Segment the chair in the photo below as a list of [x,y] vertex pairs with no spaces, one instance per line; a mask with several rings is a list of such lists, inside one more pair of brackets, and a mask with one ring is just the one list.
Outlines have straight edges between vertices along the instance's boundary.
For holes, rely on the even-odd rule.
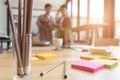
[[76,42],[80,44],[84,44],[91,45],[92,44],[93,32],[94,30],[92,29],[94,28],[88,25],[84,25],[73,29],[73,32],[77,34],[77,40],[74,40],[74,42]]
[[10,44],[11,40],[9,36],[5,35],[0,35],[0,40],[1,46],[3,49],[3,44],[4,42],[7,43],[7,49],[11,48],[10,47]]
[[95,38],[94,45],[95,46],[119,46],[119,40],[118,39],[108,38]]
[[1,46],[0,47],[0,54],[1,54],[3,50]]

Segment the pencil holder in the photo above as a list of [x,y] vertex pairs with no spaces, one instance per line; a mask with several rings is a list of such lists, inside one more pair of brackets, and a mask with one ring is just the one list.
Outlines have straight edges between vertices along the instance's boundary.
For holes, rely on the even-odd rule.
[[17,35],[19,34],[13,34],[12,36],[12,40],[13,46],[12,44],[13,48],[12,46],[13,51],[12,49],[13,53],[13,80],[30,80],[31,65],[31,50],[32,52],[31,47],[32,47],[31,42],[32,38],[31,40],[31,34]]

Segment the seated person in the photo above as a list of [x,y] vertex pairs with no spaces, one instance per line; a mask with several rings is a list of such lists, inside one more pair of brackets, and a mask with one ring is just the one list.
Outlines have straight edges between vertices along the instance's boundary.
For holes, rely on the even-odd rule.
[[71,29],[72,31],[71,23],[71,19],[67,14],[66,5],[62,5],[60,8],[60,11],[62,15],[61,17],[57,19],[57,23],[56,26],[58,30],[57,33],[57,37],[59,38],[63,38],[63,47],[69,47],[71,43]]
[[37,22],[38,27],[39,31],[39,35],[40,41],[48,41],[52,42],[52,31],[54,28],[53,29],[54,22],[53,18],[50,16],[51,8],[52,10],[52,5],[51,4],[47,4],[46,3],[45,8],[46,13],[42,15],[39,16]]

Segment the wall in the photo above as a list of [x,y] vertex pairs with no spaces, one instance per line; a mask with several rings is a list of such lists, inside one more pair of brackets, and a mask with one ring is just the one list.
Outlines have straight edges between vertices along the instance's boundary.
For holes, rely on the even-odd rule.
[[[44,11],[40,11],[40,9],[44,9],[44,4],[49,3],[51,3],[53,6],[53,10],[54,10],[51,14],[54,18],[56,14],[56,10],[58,10],[59,6],[65,2],[67,0],[62,0],[58,1],[54,0],[40,0],[42,1],[38,0],[34,0],[33,7],[34,8],[33,12],[32,27],[32,32],[37,33],[38,28],[37,27],[36,22],[37,18],[39,15],[44,13]],[[6,11],[7,11],[6,8],[7,8],[5,4],[3,3],[7,0],[0,0],[0,9],[1,7],[0,12],[0,35],[1,33],[5,33],[6,35],[7,31],[6,33],[7,25],[7,21],[6,16],[7,18],[6,14],[7,16]],[[18,14],[17,7],[18,9],[18,0],[10,0],[10,3],[12,7],[15,7],[11,10],[13,10],[13,14],[17,16]]]
[[0,0],[0,9],[1,7],[0,12],[0,34],[6,34],[7,32],[6,33],[7,28],[7,24],[6,20],[7,22],[6,17],[6,5],[4,4],[5,0]]

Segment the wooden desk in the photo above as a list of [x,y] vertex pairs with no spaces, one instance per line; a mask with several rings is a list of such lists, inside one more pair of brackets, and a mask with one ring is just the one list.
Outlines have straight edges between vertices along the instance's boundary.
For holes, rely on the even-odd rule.
[[[110,70],[108,69],[104,69],[100,71],[99,71],[96,73],[89,73],[84,71],[73,69],[72,69],[70,65],[71,65],[72,62],[79,61],[80,59],[80,55],[84,54],[88,54],[88,52],[84,52],[84,53],[77,51],[76,51],[69,49],[65,49],[57,51],[49,50],[51,49],[47,50],[42,50],[40,51],[39,47],[38,50],[33,50],[33,53],[45,52],[49,52],[56,53],[59,55],[59,58],[43,61],[45,60],[40,60],[32,62],[31,76],[31,80],[64,80],[63,77],[63,67],[62,65],[58,67],[44,76],[42,77],[39,76],[39,73],[48,67],[55,64],[60,61],[64,59],[68,60],[67,61],[68,67],[67,73],[68,71],[68,79],[66,80],[120,80],[120,74],[119,76],[120,70],[120,65]],[[13,69],[12,68],[12,60],[11,51],[7,51],[9,52],[6,52],[0,55],[0,80],[12,80]],[[116,52],[115,52],[115,54],[120,54]]]

